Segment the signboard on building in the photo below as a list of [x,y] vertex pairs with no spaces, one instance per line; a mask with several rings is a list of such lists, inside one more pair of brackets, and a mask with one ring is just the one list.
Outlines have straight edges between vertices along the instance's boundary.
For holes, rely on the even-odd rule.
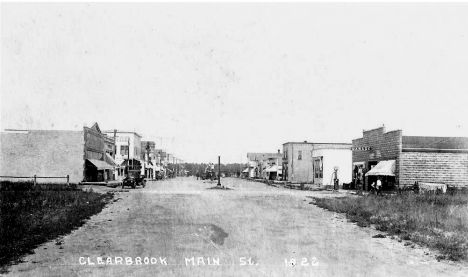
[[126,136],[120,136],[116,138],[116,141],[119,142],[128,142],[130,141],[130,137]]
[[368,151],[373,149],[370,147],[351,147],[351,150],[354,151]]

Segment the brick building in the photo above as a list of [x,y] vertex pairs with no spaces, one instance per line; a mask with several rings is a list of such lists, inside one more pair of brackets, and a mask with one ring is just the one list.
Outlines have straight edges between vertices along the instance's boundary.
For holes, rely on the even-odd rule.
[[381,127],[373,130],[363,131],[363,137],[352,141],[353,147],[352,161],[353,165],[353,179],[361,175],[365,190],[369,188],[369,184],[376,180],[380,175],[384,180],[384,187],[391,188],[397,186],[406,186],[413,185],[416,181],[425,182],[444,183],[450,186],[468,186],[468,138],[458,137],[437,137],[403,136],[401,130],[386,132],[385,127]]
[[310,143],[305,141],[303,142],[289,142],[283,144],[283,175],[285,180],[295,183],[311,183],[319,185],[331,185],[335,175],[335,166],[338,170],[337,173],[340,184],[347,183],[351,181],[349,174],[351,174],[351,143]]
[[[28,130],[7,130],[1,133],[0,175],[5,176],[27,177],[36,175],[42,177],[64,177],[69,175],[71,183],[78,183],[84,181],[103,181],[113,178],[113,170],[112,157],[106,153],[105,143],[105,139],[110,142],[101,132],[96,122],[91,128],[84,127],[82,131]],[[47,182],[67,182],[63,179],[38,179],[38,181]]]

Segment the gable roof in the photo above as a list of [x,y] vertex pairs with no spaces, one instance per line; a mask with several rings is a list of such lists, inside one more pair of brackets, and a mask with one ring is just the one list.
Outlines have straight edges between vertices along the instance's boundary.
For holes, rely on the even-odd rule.
[[102,133],[97,122],[95,122],[90,129],[92,129],[100,133]]

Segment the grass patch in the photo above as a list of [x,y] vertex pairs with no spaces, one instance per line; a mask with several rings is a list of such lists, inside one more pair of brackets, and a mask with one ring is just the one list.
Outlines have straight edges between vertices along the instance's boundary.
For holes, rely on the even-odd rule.
[[350,221],[356,222],[358,226],[367,226],[374,225],[377,230],[393,235],[399,236],[401,240],[409,240],[439,251],[443,255],[438,257],[455,261],[468,259],[468,193],[456,193],[452,195],[444,194],[439,195],[431,194],[407,194],[388,196],[349,197],[337,198],[314,198],[314,205],[339,213],[345,213]]
[[113,197],[112,193],[101,194],[90,191],[83,191],[75,185],[57,184],[40,184],[33,186],[32,182],[0,182],[0,267],[6,266],[17,260],[23,255],[29,253],[39,245],[53,239],[67,234],[71,231],[83,225],[90,216],[100,212]]

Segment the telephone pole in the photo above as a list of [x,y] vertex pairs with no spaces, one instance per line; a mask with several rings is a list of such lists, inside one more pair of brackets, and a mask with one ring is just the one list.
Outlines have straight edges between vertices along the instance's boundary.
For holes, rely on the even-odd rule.
[[127,155],[128,157],[128,161],[127,165],[128,167],[127,172],[127,176],[129,176],[130,164],[130,140],[128,140],[128,151]]
[[220,156],[218,156],[218,182],[217,186],[221,186],[220,179]]

